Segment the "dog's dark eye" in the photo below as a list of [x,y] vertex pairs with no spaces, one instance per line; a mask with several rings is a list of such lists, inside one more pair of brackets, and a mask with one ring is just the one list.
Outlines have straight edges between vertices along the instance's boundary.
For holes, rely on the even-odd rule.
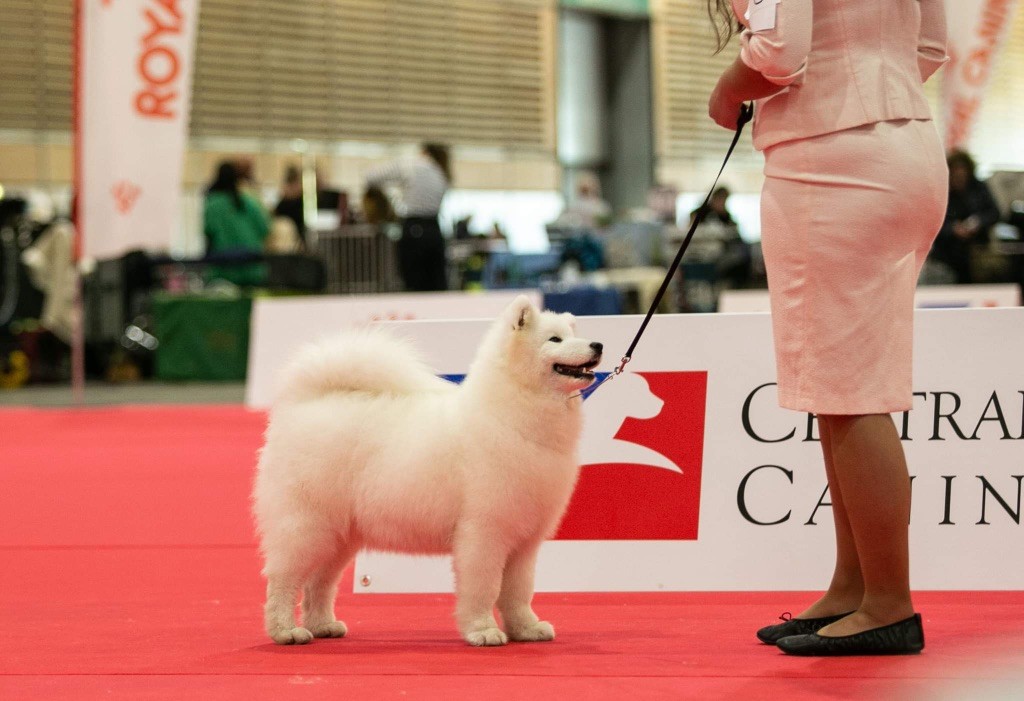
[[558,343],[562,342],[563,338],[556,336],[552,336],[554,337],[549,338],[549,341],[554,343]]

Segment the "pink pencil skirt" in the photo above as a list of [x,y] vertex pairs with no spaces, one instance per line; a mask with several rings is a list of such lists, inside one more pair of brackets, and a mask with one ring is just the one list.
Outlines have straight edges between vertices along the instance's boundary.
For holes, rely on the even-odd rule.
[[765,151],[765,182],[762,195],[762,244],[769,282],[780,406],[818,414],[854,415],[899,412],[912,407],[912,345],[914,294],[920,270],[944,218],[948,191],[948,173],[941,141],[932,121],[902,120],[876,123],[825,135],[778,144]]

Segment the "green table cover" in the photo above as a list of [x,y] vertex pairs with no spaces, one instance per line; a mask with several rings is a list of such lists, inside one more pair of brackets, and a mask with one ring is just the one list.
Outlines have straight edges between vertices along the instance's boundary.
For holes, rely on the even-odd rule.
[[156,352],[156,376],[163,380],[205,380],[242,381],[246,376],[252,298],[249,294],[231,297],[193,294],[185,295],[158,294],[153,301],[154,323],[156,335],[160,344]]

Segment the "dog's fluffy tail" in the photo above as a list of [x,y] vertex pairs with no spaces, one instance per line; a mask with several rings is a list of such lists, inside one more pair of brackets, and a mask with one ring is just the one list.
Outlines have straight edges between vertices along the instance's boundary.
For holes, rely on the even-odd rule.
[[408,342],[380,330],[367,329],[347,333],[303,348],[293,359],[282,375],[278,402],[295,402],[313,399],[334,393],[363,392],[378,395],[400,395],[451,390],[453,385],[434,375]]

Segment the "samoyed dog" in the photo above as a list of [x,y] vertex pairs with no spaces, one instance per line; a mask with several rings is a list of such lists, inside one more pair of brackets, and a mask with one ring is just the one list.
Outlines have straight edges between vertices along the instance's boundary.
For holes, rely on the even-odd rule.
[[[594,381],[593,369],[601,359],[602,344],[575,336],[572,316],[538,311],[526,297],[518,297],[487,332],[463,383],[457,386],[435,376],[406,343],[379,330],[363,330],[303,350],[286,371],[278,401],[272,410],[255,482],[254,506],[267,578],[265,627],[277,644],[304,644],[316,637],[344,637],[348,628],[335,618],[334,605],[340,573],[360,549],[419,554],[453,554],[457,626],[463,638],[473,646],[497,646],[513,641],[545,641],[554,639],[554,628],[532,611],[535,562],[540,544],[554,533],[568,503],[578,475],[577,447],[582,426],[580,392]],[[302,623],[296,622],[295,609],[301,591]],[[496,605],[502,619],[500,628],[493,612]]]

